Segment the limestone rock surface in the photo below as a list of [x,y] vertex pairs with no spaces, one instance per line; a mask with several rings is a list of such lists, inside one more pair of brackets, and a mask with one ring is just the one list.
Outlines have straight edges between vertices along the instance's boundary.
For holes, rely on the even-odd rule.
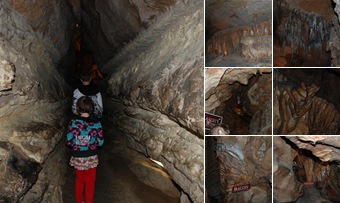
[[68,95],[69,89],[58,69],[58,64],[66,53],[69,45],[70,24],[71,20],[66,20],[71,16],[64,1],[37,1],[39,2],[6,0],[0,2],[0,91],[0,127],[2,131],[0,137],[1,148],[0,153],[1,164],[0,199],[6,202],[19,202],[27,192],[40,178],[40,172],[45,166],[45,162],[61,138],[65,119],[65,107],[69,106]]
[[110,0],[105,0],[103,1],[81,1],[82,11],[82,33],[83,37],[92,51],[96,53],[96,62],[102,65],[107,62],[125,46],[132,41],[143,31],[155,22],[165,13],[173,8],[180,0],[173,0],[169,1],[163,0],[160,1],[152,0],[145,1],[141,0],[135,0],[131,1],[119,0],[114,1]]
[[[231,202],[272,202],[271,191],[271,187],[269,183],[271,179],[272,167],[271,163],[272,155],[271,153],[272,149],[272,144],[271,137],[231,137],[216,137],[216,148],[220,171],[220,178],[222,186],[221,190],[224,195],[224,201]],[[250,184],[251,189],[240,192],[232,192],[232,187]]]
[[140,181],[154,188],[156,188],[168,195],[174,197],[180,197],[180,192],[173,183],[172,179],[162,167],[151,161],[142,156],[138,157],[136,157],[133,161],[133,163],[129,165],[129,167],[136,175]]
[[297,180],[293,170],[293,150],[282,138],[278,137],[274,137],[273,142],[273,200],[276,202],[292,202],[296,201],[299,197],[303,195],[303,184]]
[[[127,139],[131,147],[149,155],[150,157],[163,163],[165,168],[176,183],[189,197],[193,202],[202,202],[204,198],[203,191],[204,170],[203,165],[203,112],[203,50],[202,42],[203,38],[203,1],[192,1],[190,2],[180,2],[172,9],[140,35],[131,43],[125,47],[122,53],[105,65],[105,71],[114,71],[109,81],[108,93],[113,97],[111,102],[120,107],[113,118],[116,125],[127,135]],[[110,67],[119,67],[114,70]]]

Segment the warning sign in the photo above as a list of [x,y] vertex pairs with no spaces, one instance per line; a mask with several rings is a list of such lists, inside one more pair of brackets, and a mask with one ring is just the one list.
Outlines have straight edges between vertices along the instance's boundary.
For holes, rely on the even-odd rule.
[[218,124],[221,124],[222,122],[223,117],[221,116],[216,115],[208,113],[205,113],[205,127],[208,131],[209,130],[213,127]]
[[232,188],[232,192],[235,193],[248,190],[250,189],[250,184],[246,184],[246,185],[235,186]]

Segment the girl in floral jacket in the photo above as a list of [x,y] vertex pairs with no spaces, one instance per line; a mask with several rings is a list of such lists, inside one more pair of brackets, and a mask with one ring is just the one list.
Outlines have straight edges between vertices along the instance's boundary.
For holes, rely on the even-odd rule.
[[97,153],[97,149],[103,145],[104,141],[102,126],[98,118],[93,115],[94,105],[92,99],[86,96],[80,97],[77,102],[77,109],[79,116],[71,120],[68,130],[66,144],[71,150],[70,165],[74,167],[76,176],[75,190],[76,202],[80,203],[84,201],[84,186],[85,188],[85,192],[86,202],[92,203],[94,196],[94,191],[96,176],[96,168],[99,163]]

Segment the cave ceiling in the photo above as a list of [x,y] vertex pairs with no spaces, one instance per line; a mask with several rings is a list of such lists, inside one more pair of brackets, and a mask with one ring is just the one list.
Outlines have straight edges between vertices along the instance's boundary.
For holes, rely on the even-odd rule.
[[262,22],[271,18],[272,12],[272,0],[206,0],[206,27],[210,34],[223,30],[235,27],[242,26],[248,26]]

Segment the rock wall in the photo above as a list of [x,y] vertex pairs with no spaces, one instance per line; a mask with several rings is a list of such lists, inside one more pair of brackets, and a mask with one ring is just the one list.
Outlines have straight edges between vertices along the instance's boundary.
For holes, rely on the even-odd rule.
[[214,137],[210,136],[206,136],[205,139],[205,181],[206,197],[205,202],[221,202],[224,197],[222,197],[221,177],[220,176],[219,164],[216,153],[216,140]]
[[274,149],[273,153],[274,157],[273,161],[274,183],[273,187],[274,191],[274,201],[277,202],[333,202],[338,202],[340,199],[338,182],[339,172],[339,167],[336,160],[339,160],[339,152],[338,147],[339,139],[335,136],[286,136],[284,137],[274,137]]
[[105,71],[112,72],[112,76],[108,82],[109,86],[107,92],[111,98],[105,103],[113,103],[106,107],[110,112],[114,112],[112,118],[115,125],[126,134],[126,138],[131,148],[142,152],[156,160],[161,161],[166,169],[174,180],[190,198],[194,202],[203,202],[204,198],[203,185],[204,176],[203,151],[204,144],[203,139],[203,83],[203,43],[203,4],[202,0],[187,2],[180,1],[156,22],[125,47],[118,56],[103,66]]
[[293,150],[282,138],[278,137],[274,137],[273,142],[273,198],[274,202],[295,202],[299,197],[303,195],[303,190],[302,192],[303,184],[300,182],[298,182],[293,170]]
[[[216,138],[216,151],[219,164],[219,168],[221,180],[221,190],[224,197],[222,202],[272,202],[271,189],[272,165],[271,166],[272,154],[272,139],[270,136],[266,137],[245,136],[241,137],[227,137],[221,136]],[[241,186],[250,184],[250,189],[243,191],[239,191],[235,192],[235,186]]]
[[[17,202],[36,181],[40,171],[49,155],[60,140],[62,135],[65,117],[65,109],[68,105],[67,97],[69,89],[56,67],[62,56],[66,53],[69,43],[68,30],[69,23],[66,18],[68,12],[63,1],[40,1],[35,3],[24,1],[8,1],[0,1],[0,70],[1,75],[0,106],[0,124],[2,131],[0,138],[0,165],[1,171],[0,180],[0,199],[9,202]],[[41,188],[42,195],[46,188]]]
[[[338,78],[337,73],[334,74],[332,70],[315,70],[313,76],[309,75],[313,69],[309,69],[308,73],[303,70],[291,72],[289,69],[285,70],[284,69],[275,72],[274,95],[274,134],[278,134],[319,135],[330,135],[339,133],[340,119],[340,114],[338,110],[339,106],[335,105],[339,99],[336,92],[336,85]],[[329,81],[324,81],[323,77],[329,77]],[[284,73],[284,76],[280,74],[280,72]]]
[[275,60],[274,66],[303,67],[301,66],[313,67],[317,66],[326,67],[330,65],[330,56],[328,52],[330,48],[327,44],[330,39],[332,23],[331,23],[334,13],[332,3],[330,0],[326,0],[322,3],[314,0],[309,1],[303,0],[296,1],[288,0],[279,0],[274,2],[274,62]]
[[[260,23],[252,27],[250,26],[242,26],[229,29],[223,30],[214,34],[206,43],[206,54],[215,54],[216,56],[221,55],[226,55],[236,53],[244,55],[246,57],[250,57],[247,54],[248,50],[244,47],[255,46],[254,41],[261,41],[264,46],[255,48],[259,51],[261,50],[264,53],[260,54],[253,54],[251,57],[253,59],[261,59],[271,57],[271,47],[272,23],[271,19]],[[249,42],[252,41],[252,43]]]
[[340,51],[339,53],[340,47],[340,26],[339,22],[340,22],[339,16],[340,10],[340,1],[338,0],[333,0],[336,6],[335,6],[334,10],[337,15],[334,15],[332,19],[332,21],[333,27],[331,28],[330,35],[330,39],[327,45],[327,50],[329,50],[331,52],[332,64],[331,66],[335,67],[339,67],[340,65],[340,59],[339,61],[340,55]]
[[206,112],[219,115],[223,117],[223,123],[228,125],[230,130],[231,134],[248,134],[250,133],[254,135],[261,134],[271,134],[271,80],[271,69],[263,68],[212,68],[205,70],[205,110]]
[[272,69],[264,68],[223,68],[215,69],[211,68],[205,70],[205,85],[206,111],[209,112],[218,106],[219,103],[224,102],[230,99],[232,95],[231,92],[231,85],[238,82],[244,85],[248,85],[248,80],[257,73],[270,73]]
[[81,23],[82,29],[82,36],[86,43],[87,48],[93,52],[97,63],[102,65],[112,59],[114,55],[117,55],[122,48],[133,40],[142,31],[148,28],[152,24],[164,13],[170,10],[179,0],[173,0],[167,1],[163,0],[159,1],[153,0],[149,1],[137,0],[130,1],[122,0],[104,0],[99,1],[80,1],[82,9],[81,13],[82,19]]

